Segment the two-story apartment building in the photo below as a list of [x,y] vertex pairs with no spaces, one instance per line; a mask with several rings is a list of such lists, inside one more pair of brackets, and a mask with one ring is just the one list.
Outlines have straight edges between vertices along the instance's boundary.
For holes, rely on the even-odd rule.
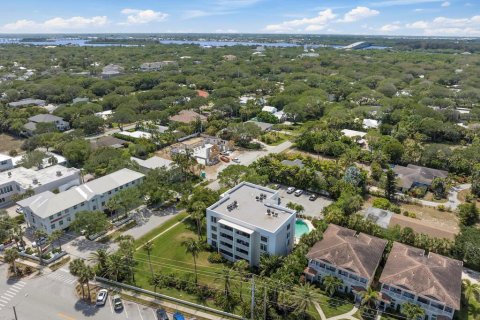
[[407,302],[419,305],[425,310],[425,320],[453,319],[454,311],[460,308],[463,262],[432,253],[425,254],[424,250],[416,248],[395,242],[390,253],[380,278],[381,288],[381,300],[379,305],[384,311],[388,308],[400,311],[403,304]]
[[74,220],[76,212],[85,211],[89,211],[104,210],[109,199],[121,190],[139,185],[143,180],[145,176],[138,172],[127,169],[122,169],[79,186],[57,194],[47,191],[18,202],[19,205],[23,208],[26,220],[28,225],[36,229],[42,229],[49,234],[55,230],[67,228]]
[[73,186],[77,186],[81,183],[80,174],[80,170],[75,168],[69,168],[59,165],[54,165],[49,167],[37,170],[20,167],[5,171],[0,173],[0,207],[4,207],[13,204],[12,197],[18,194],[24,194],[27,190],[31,190],[36,194],[52,190],[64,191]]
[[242,259],[248,261],[250,265],[258,266],[261,254],[278,255],[286,255],[291,252],[294,242],[294,230],[296,218],[296,212],[280,205],[280,199],[277,191],[247,182],[242,182],[222,195],[221,199],[207,209],[207,242],[211,245],[228,260],[233,262]]
[[367,289],[370,286],[375,274],[376,270],[380,263],[387,241],[382,239],[332,224],[331,223],[323,235],[323,239],[317,242],[309,251],[307,255],[309,262],[308,266],[303,273],[309,281],[322,281],[325,276],[335,276],[343,281],[343,286],[339,290],[356,294]]
[[0,154],[0,172],[8,170],[13,168],[14,166],[13,162],[13,158],[9,156],[4,154]]

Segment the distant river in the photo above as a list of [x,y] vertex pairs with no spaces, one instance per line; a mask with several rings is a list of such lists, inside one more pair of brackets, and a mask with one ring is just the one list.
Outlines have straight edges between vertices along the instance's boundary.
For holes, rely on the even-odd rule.
[[[64,38],[53,39],[46,41],[24,41],[20,38],[0,38],[0,45],[5,44],[19,44],[39,46],[57,46],[64,45],[87,46],[97,47],[114,46],[139,46],[137,45],[133,45],[114,43],[116,44],[106,43],[88,43],[89,39],[76,39],[72,38],[62,39]],[[159,40],[159,43],[166,44],[193,44],[205,47],[230,46],[242,45],[247,46],[281,47],[295,47],[304,46],[304,44],[281,42],[274,42],[270,43],[260,42],[236,41],[206,41],[184,40]],[[318,48],[325,47],[338,49],[344,47],[340,45],[323,45],[307,45],[311,48]],[[389,47],[377,46],[370,46],[363,49],[386,49]]]

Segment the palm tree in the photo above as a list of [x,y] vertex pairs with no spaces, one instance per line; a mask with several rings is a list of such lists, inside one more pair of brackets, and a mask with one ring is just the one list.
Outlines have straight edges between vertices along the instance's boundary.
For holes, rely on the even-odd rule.
[[401,309],[401,313],[405,315],[407,320],[417,320],[423,318],[425,314],[425,310],[421,307],[418,305],[408,302],[403,304]]
[[5,250],[4,261],[12,265],[10,266],[12,267],[15,274],[16,276],[17,272],[16,264],[15,262],[19,255],[18,251],[15,249],[12,248]]
[[152,269],[151,258],[151,253],[154,247],[154,245],[152,241],[148,241],[144,243],[143,248],[147,253],[149,262],[149,265],[151,273],[152,278],[154,277],[153,268]]
[[82,289],[82,297],[85,298],[84,286],[83,285],[80,279],[81,274],[83,270],[86,266],[84,261],[80,259],[75,259],[70,263],[69,268],[71,274],[79,278],[78,281],[81,285]]
[[222,271],[221,276],[216,280],[223,281],[223,288],[222,292],[219,292],[218,301],[221,301],[221,304],[224,311],[230,312],[234,310],[238,300],[237,300],[233,294],[231,284],[232,273],[232,269],[225,267]]
[[20,245],[24,247],[24,243],[23,239],[24,235],[24,229],[20,226],[18,226],[14,228],[14,233],[15,231],[16,236],[18,239],[18,241],[16,241],[17,249],[18,247],[18,250]]
[[192,208],[191,217],[196,221],[198,237],[201,239],[202,235],[201,231],[202,227],[202,220],[205,214],[206,208],[206,206],[204,202],[200,201],[197,201],[192,204]]
[[363,306],[367,306],[371,308],[376,308],[376,304],[379,297],[379,292],[378,292],[374,290],[370,287],[368,287],[367,290],[360,293],[361,299],[362,297],[361,304]]
[[311,283],[306,282],[293,288],[294,294],[290,298],[295,309],[295,312],[302,315],[302,319],[305,319],[307,314],[307,310],[310,305],[319,300],[321,295],[319,290],[310,284]]
[[186,253],[190,253],[192,256],[194,261],[195,275],[195,284],[197,284],[198,283],[197,268],[196,260],[201,250],[201,243],[198,241],[191,238],[182,242],[182,244],[186,249]]
[[87,285],[88,297],[90,302],[91,298],[91,294],[89,284],[89,282],[95,278],[95,273],[92,267],[84,264],[84,266],[82,267],[78,276],[79,277],[79,281],[82,286],[82,291],[85,284]]
[[61,247],[61,239],[64,233],[64,231],[62,230],[54,230],[50,236],[49,235],[49,240],[51,243],[58,242],[59,247],[60,251],[62,250]]
[[243,288],[243,283],[246,279],[245,278],[248,273],[247,271],[249,267],[249,265],[247,261],[242,259],[243,260],[238,260],[234,263],[233,268],[234,270],[238,272],[240,280],[240,284],[239,288],[240,294],[240,299],[243,303],[243,293],[242,286]]
[[98,249],[95,251],[90,253],[90,255],[88,259],[88,261],[93,262],[97,267],[97,271],[101,273],[102,274],[106,272],[109,255],[105,249]]
[[260,275],[265,277],[269,277],[272,274],[279,268],[282,266],[283,261],[283,257],[275,255],[273,255],[263,254],[260,258],[260,260],[259,267],[261,271]]
[[161,286],[163,282],[163,278],[161,274],[159,273],[154,273],[156,274],[153,274],[151,279],[150,280],[150,284],[154,287],[154,291],[156,294],[156,289]]
[[466,302],[466,305],[469,305],[472,297],[476,299],[477,299],[480,294],[480,285],[476,283],[471,282],[469,279],[464,279],[462,283],[463,287],[463,291]]
[[40,229],[38,229],[34,232],[34,236],[36,240],[37,244],[37,251],[39,259],[40,265],[43,265],[43,260],[42,256],[43,254],[40,243],[40,239],[44,238],[48,235],[47,234],[44,230]]
[[325,290],[330,297],[334,295],[337,290],[343,285],[343,281],[340,279],[334,276],[328,275],[330,276],[326,276],[323,280],[323,284],[325,288]]
[[118,281],[120,273],[121,275],[123,265],[124,263],[122,256],[118,254],[114,254],[110,255],[108,260],[107,263],[107,273],[109,277],[113,277],[115,281],[119,282]]

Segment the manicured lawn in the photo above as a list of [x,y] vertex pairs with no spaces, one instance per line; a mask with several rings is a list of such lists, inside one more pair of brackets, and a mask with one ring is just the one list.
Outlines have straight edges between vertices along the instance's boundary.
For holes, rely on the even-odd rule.
[[136,240],[135,241],[135,246],[137,247],[143,244],[156,236],[160,233],[164,231],[169,228],[176,223],[186,218],[189,215],[185,212],[181,212],[174,218],[167,221],[158,227],[152,230],[140,238]]
[[320,300],[319,303],[327,318],[328,318],[349,312],[354,306],[353,303],[348,302],[350,301],[345,301],[344,298],[333,297],[331,300],[327,295],[322,295]]

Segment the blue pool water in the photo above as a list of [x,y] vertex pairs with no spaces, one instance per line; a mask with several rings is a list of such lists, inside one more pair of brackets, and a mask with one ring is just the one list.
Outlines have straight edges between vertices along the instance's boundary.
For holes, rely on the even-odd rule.
[[303,235],[310,232],[310,230],[308,226],[303,220],[299,219],[297,219],[295,223],[295,238],[300,239],[302,235]]

